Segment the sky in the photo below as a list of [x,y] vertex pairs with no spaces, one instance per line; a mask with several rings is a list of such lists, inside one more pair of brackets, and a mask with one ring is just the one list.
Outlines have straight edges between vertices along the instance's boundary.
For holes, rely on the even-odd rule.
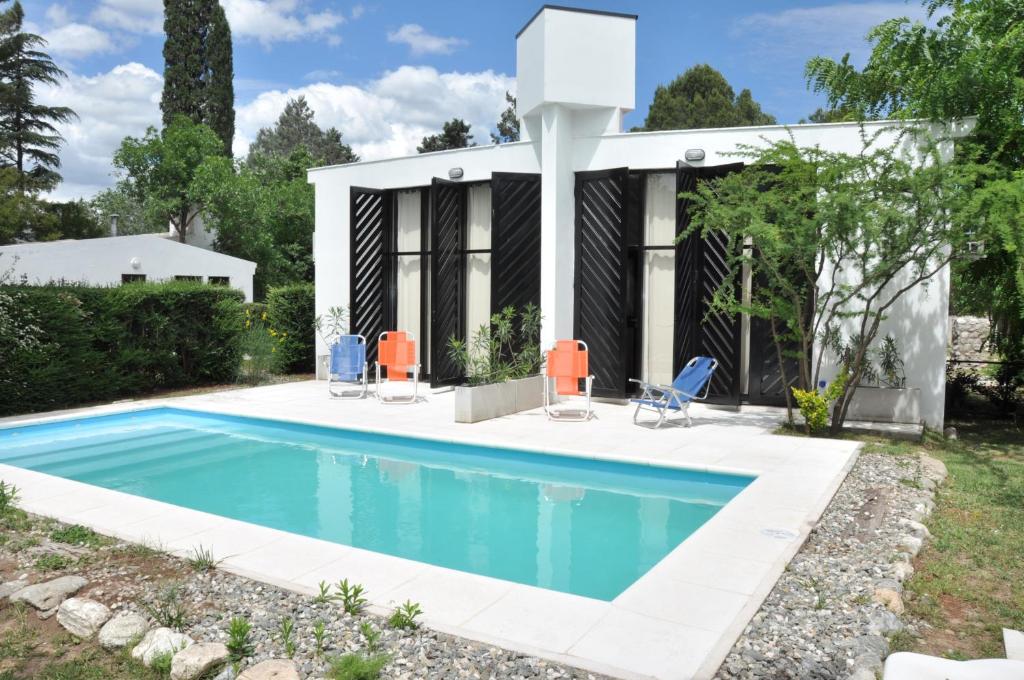
[[[515,90],[515,34],[543,3],[533,0],[454,2],[444,0],[221,0],[233,31],[236,109],[235,155],[243,155],[261,127],[272,125],[289,99],[304,93],[321,127],[336,126],[364,160],[414,153],[421,137],[438,131],[444,121],[459,116],[471,123],[475,142],[484,143],[505,105],[504,93]],[[713,3],[690,0],[561,0],[560,4],[637,14],[637,109],[626,117],[626,128],[642,124],[655,89],[697,63],[708,63],[723,73],[737,92],[748,87],[757,101],[781,123],[795,123],[823,104],[822,97],[807,90],[804,63],[816,54],[839,58],[849,51],[854,62],[862,65],[870,49],[863,37],[871,27],[891,17],[924,18],[918,1],[725,0]],[[39,89],[40,101],[72,107],[80,117],[60,129],[67,142],[61,151],[64,181],[50,197],[59,200],[92,196],[115,181],[110,160],[124,135],[142,136],[148,126],[160,124],[159,102],[162,83],[162,0],[22,0],[28,29],[48,39],[48,52],[69,76],[57,86]]]

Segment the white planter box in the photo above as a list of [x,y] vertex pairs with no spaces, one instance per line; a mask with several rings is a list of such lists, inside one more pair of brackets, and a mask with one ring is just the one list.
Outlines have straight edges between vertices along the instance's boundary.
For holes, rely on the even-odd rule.
[[501,383],[476,386],[459,386],[455,388],[455,422],[472,423],[503,416],[538,407],[543,404],[543,377],[533,376],[528,378]]
[[859,386],[853,394],[847,413],[847,419],[874,422],[919,424],[922,423],[920,405],[920,388],[896,388]]

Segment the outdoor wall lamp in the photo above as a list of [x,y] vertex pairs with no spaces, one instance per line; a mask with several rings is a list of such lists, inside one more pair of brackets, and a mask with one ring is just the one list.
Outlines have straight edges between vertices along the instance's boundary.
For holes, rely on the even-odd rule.
[[449,168],[448,175],[451,180],[457,180],[462,178],[464,173],[462,167]]
[[686,161],[699,161],[704,160],[705,156],[705,151],[702,149],[696,148],[698,149],[687,149],[685,152],[684,157]]

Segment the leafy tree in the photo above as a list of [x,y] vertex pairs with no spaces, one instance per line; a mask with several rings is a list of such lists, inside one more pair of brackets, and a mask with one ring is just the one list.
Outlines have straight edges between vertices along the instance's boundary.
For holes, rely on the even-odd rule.
[[667,85],[661,85],[657,87],[642,130],[690,129],[774,124],[775,118],[763,112],[748,89],[742,90],[738,96],[722,74],[707,64],[702,64],[691,68]]
[[135,195],[129,182],[121,180],[113,186],[98,193],[90,202],[92,211],[98,215],[102,223],[109,226],[111,215],[118,215],[117,229],[119,235],[130,235],[150,233],[162,233],[167,231],[167,222],[158,217],[154,219],[152,209],[148,210],[144,200]]
[[744,170],[703,184],[685,197],[692,201],[693,222],[687,234],[724,232],[731,244],[730,266],[736,271],[749,266],[753,279],[765,282],[753,288],[750,304],[743,304],[730,277],[713,293],[712,308],[731,313],[746,313],[769,320],[780,358],[787,344],[795,341],[799,389],[815,391],[821,375],[824,352],[812,352],[816,342],[830,348],[844,347],[838,373],[848,379],[838,393],[831,424],[833,434],[841,430],[851,399],[868,368],[870,350],[889,311],[908,291],[926,284],[947,265],[965,237],[975,167],[943,162],[936,144],[922,144],[923,165],[912,165],[904,158],[902,139],[890,146],[879,145],[876,138],[865,137],[862,153],[850,154],[800,147],[791,141],[774,142],[761,147],[742,146],[738,151],[752,162]]
[[178,116],[160,132],[151,126],[143,138],[126,137],[114,157],[114,164],[123,174],[123,188],[136,200],[144,203],[149,219],[170,222],[174,227],[181,242],[185,242],[188,229],[203,207],[203,194],[196,189],[195,178],[197,170],[209,157],[221,154],[223,149],[222,141],[213,130],[203,124],[196,124],[184,116]]
[[0,13],[0,160],[4,165],[16,168],[18,175],[18,188],[21,192],[51,189],[62,180],[57,170],[60,166],[60,159],[56,152],[63,141],[55,125],[72,120],[76,115],[70,108],[61,106],[45,106],[36,102],[33,90],[38,85],[56,85],[66,75],[41,48],[47,43],[39,36],[23,30],[24,13],[20,3],[16,0],[12,6]]
[[856,114],[845,108],[833,109],[826,109],[819,107],[805,119],[801,119],[799,123],[829,123],[853,121],[858,119]]
[[507,91],[505,97],[508,106],[502,113],[497,125],[497,134],[491,133],[491,138],[493,143],[498,144],[520,141],[520,122],[516,114],[516,98]]
[[342,141],[342,133],[333,127],[323,130],[313,120],[314,114],[303,95],[289,100],[274,126],[260,129],[250,149],[247,162],[253,164],[259,156],[274,156],[282,158],[288,158],[301,147],[307,151],[313,160],[311,165],[334,165],[358,161],[359,157],[352,150],[350,146]]
[[424,137],[417,149],[418,153],[423,153],[470,147],[476,145],[470,133],[471,126],[459,118],[454,118],[450,121],[444,122],[442,133]]
[[217,234],[215,245],[217,251],[254,261],[258,264],[254,281],[254,294],[261,299],[269,287],[301,281],[313,281],[312,238],[314,223],[314,192],[306,177],[306,169],[315,163],[307,150],[300,145],[289,157],[259,154],[246,163],[236,164],[225,158],[210,158],[197,170],[195,183],[196,193],[204,206],[204,218]]
[[[925,0],[924,5],[935,23],[931,26],[901,16],[878,25],[867,35],[873,49],[865,68],[858,70],[850,63],[849,54],[837,61],[823,57],[812,59],[805,68],[809,84],[816,91],[826,93],[830,106],[852,109],[862,116],[918,118],[946,121],[977,115],[977,124],[969,139],[959,144],[958,158],[998,164],[976,178],[980,183],[992,183],[975,198],[999,209],[980,214],[973,240],[985,242],[983,256],[957,259],[954,264],[955,293],[974,313],[988,313],[997,328],[1020,331],[1024,325],[1024,225],[1019,212],[1004,209],[1019,200],[1024,162],[1024,4],[999,0]],[[998,345],[1005,358],[1024,358],[1024,348],[1014,346]],[[1009,338],[1005,330],[994,339]]]
[[51,202],[43,204],[46,212],[53,216],[52,230],[48,233],[37,233],[38,240],[65,239],[85,239],[106,236],[109,232],[100,222],[97,215],[92,209],[91,205],[82,199],[64,202]]
[[216,0],[164,0],[164,31],[166,35],[163,52],[165,62],[163,95],[161,101],[164,127],[169,126],[177,116],[184,115],[196,124],[205,124],[217,133],[222,142],[222,153],[230,157],[234,130],[233,64],[231,34],[224,12]]
[[36,240],[38,233],[50,233],[55,221],[54,216],[46,211],[44,202],[39,199],[36,191],[23,189],[22,174],[14,167],[0,168],[0,245],[8,244],[18,240]]

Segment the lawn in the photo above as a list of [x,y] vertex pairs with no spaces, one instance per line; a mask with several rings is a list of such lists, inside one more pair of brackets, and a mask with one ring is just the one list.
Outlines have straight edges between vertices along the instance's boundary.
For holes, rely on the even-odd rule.
[[899,646],[907,650],[960,659],[1004,656],[1001,628],[1024,629],[1024,432],[1009,424],[992,421],[954,422],[959,432],[959,440],[947,440],[933,435],[920,444],[875,443],[870,445],[899,455],[921,450],[945,462],[950,476],[939,490],[935,512],[925,521],[933,537],[914,561],[915,575],[904,585],[908,613],[926,623],[917,638],[903,640]]

